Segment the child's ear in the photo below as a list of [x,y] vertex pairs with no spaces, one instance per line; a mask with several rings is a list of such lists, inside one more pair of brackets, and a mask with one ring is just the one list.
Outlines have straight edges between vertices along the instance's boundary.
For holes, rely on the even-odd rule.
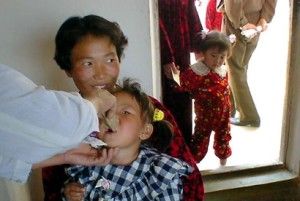
[[194,55],[195,55],[195,59],[196,61],[203,57],[203,53],[201,52],[195,52]]
[[152,136],[153,129],[153,125],[151,123],[147,123],[142,131],[140,135],[140,139],[142,140],[146,140],[146,139],[150,138],[151,134]]

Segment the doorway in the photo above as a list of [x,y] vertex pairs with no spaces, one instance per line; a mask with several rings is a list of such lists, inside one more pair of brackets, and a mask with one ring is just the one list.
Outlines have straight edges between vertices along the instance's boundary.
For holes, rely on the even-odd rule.
[[[278,1],[275,15],[267,31],[261,34],[259,43],[253,55],[249,64],[248,77],[249,84],[256,106],[261,117],[261,124],[260,128],[231,126],[232,138],[230,144],[232,148],[232,156],[228,158],[227,165],[223,167],[219,165],[219,159],[214,155],[214,151],[212,147],[213,143],[213,137],[211,137],[209,150],[205,158],[198,164],[198,168],[202,171],[211,170],[221,170],[225,168],[248,166],[253,167],[281,163],[280,151],[281,152],[283,112],[285,96],[287,63],[288,55],[289,25],[289,1]],[[207,1],[202,1],[202,5],[198,9],[200,19],[203,26],[205,26],[205,13]]]

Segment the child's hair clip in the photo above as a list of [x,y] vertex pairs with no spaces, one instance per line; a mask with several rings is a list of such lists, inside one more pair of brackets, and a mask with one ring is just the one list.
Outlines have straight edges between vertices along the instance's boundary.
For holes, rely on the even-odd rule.
[[201,33],[201,37],[203,41],[206,37],[208,33],[208,30],[202,30]]
[[164,115],[163,111],[162,111],[157,108],[155,108],[153,116],[153,120],[154,122],[163,120],[164,119]]
[[228,38],[231,44],[232,43],[236,42],[236,36],[233,34],[232,34],[228,36]]

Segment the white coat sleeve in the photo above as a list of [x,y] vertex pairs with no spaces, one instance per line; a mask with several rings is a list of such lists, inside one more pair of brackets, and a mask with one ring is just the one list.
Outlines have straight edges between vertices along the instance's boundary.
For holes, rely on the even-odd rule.
[[[72,94],[67,92],[46,90],[44,87],[38,86],[22,74],[6,66],[0,64],[0,160],[0,177],[7,177],[9,171],[19,170],[19,167],[24,167],[24,177],[19,179],[14,176],[7,178],[13,180],[20,180],[24,183],[24,178],[28,178],[28,166],[34,163],[40,162],[58,153],[62,153],[71,148],[75,147],[88,135],[94,131],[98,131],[98,119],[96,111],[92,104],[88,101],[84,99],[77,93]],[[3,162],[16,167],[4,167]]]

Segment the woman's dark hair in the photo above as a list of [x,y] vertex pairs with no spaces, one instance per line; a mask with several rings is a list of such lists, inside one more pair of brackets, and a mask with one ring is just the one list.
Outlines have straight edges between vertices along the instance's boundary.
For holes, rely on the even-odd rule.
[[71,54],[72,50],[79,40],[85,36],[90,35],[102,37],[108,37],[116,48],[117,55],[120,62],[123,55],[123,52],[128,43],[128,39],[123,33],[119,25],[115,22],[111,22],[99,16],[93,15],[87,15],[89,16],[81,17],[77,16],[71,17],[64,22],[59,29],[56,36],[55,41],[56,46],[54,59],[60,67],[62,69],[69,72],[72,70],[71,61]]
[[153,147],[163,152],[168,148],[170,143],[173,138],[173,130],[172,126],[169,122],[164,120],[154,121],[153,116],[154,118],[154,106],[148,95],[141,90],[141,85],[137,82],[136,82],[132,79],[128,78],[124,78],[122,83],[118,83],[121,87],[117,90],[112,93],[116,93],[121,91],[127,93],[130,95],[136,100],[140,107],[141,111],[141,118],[144,122],[145,123],[150,123],[152,124],[154,129],[153,133],[150,138],[144,141],[143,144]]

